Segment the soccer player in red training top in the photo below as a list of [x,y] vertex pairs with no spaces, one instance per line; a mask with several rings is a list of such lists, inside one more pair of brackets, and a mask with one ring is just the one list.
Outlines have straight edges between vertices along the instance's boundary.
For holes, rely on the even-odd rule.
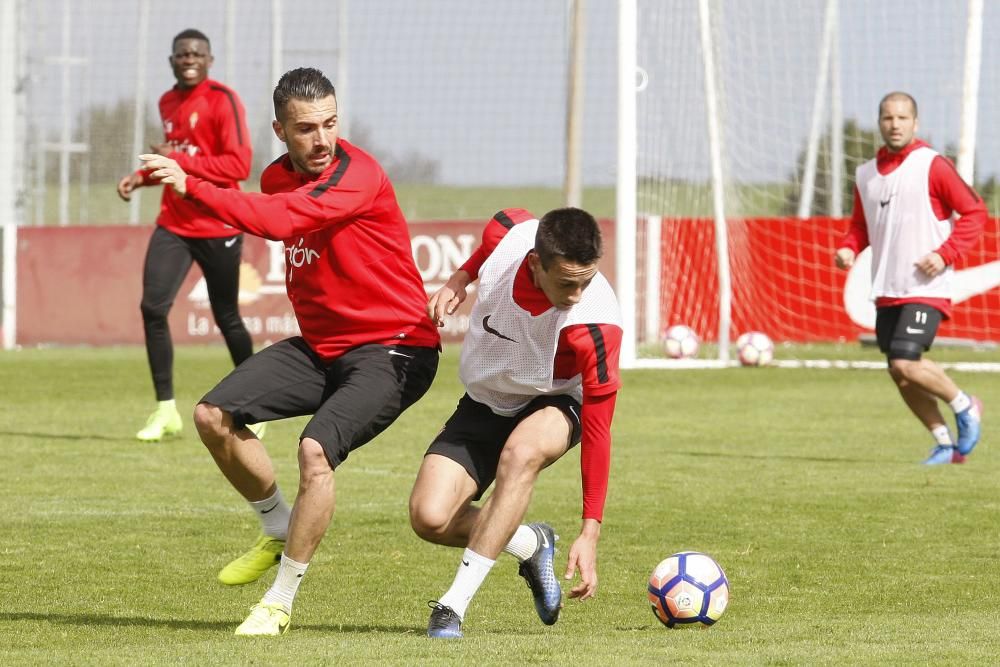
[[[261,521],[263,534],[251,550],[222,569],[218,578],[227,585],[253,582],[280,560],[274,583],[236,631],[237,635],[277,635],[287,630],[294,597],[300,581],[331,520],[334,504],[334,470],[349,454],[385,429],[429,388],[437,368],[440,345],[437,329],[426,313],[426,293],[412,257],[409,232],[388,178],[373,157],[338,137],[337,104],[333,84],[317,69],[301,68],[283,74],[274,91],[275,131],[289,151],[263,171],[260,194],[221,189],[184,171],[174,160],[154,155],[141,156],[154,179],[160,179],[225,222],[253,234],[285,243],[286,288],[303,335],[279,342],[257,353],[220,382],[195,408],[195,422],[200,435],[224,475],[249,503]],[[266,450],[245,424],[313,414],[300,437],[298,452],[300,476],[298,495],[291,511],[281,496]]]
[[[468,605],[503,550],[520,560],[519,572],[531,589],[538,616],[548,626],[557,621],[561,605],[561,588],[553,570],[555,531],[544,523],[522,524],[538,474],[580,442],[583,492],[582,528],[569,553],[566,580],[579,571],[581,579],[568,596],[584,600],[594,595],[598,583],[596,557],[610,469],[610,428],[620,381],[618,367],[622,330],[617,298],[597,266],[602,250],[600,229],[590,213],[571,207],[548,212],[540,221],[522,209],[507,209],[496,214],[484,231],[482,245],[429,301],[428,312],[439,325],[466,299],[466,287],[479,276],[478,293],[461,353],[460,375],[466,390],[454,413],[427,450],[410,498],[410,522],[419,536],[434,543],[465,548],[452,587],[432,605],[427,635],[438,638],[458,638]],[[480,508],[472,505],[495,480],[495,489]]]
[[[887,94],[879,104],[879,128],[885,144],[875,158],[857,168],[852,223],[835,254],[837,267],[849,270],[861,249],[872,247],[872,292],[876,307],[876,335],[880,349],[887,357],[890,374],[907,406],[931,433],[936,443],[924,464],[962,463],[980,439],[982,402],[960,390],[939,365],[921,355],[930,348],[941,320],[950,318],[953,264],[976,243],[982,232],[987,213],[985,203],[962,179],[950,162],[914,136],[918,128],[916,101],[907,93],[897,92]],[[956,415],[957,438],[954,442],[937,403],[938,399],[948,403]]]
[[[173,350],[167,314],[193,262],[197,262],[203,273],[215,322],[221,331],[235,366],[253,354],[252,341],[238,310],[239,276],[243,236],[238,230],[205,213],[196,203],[182,199],[169,188],[163,188],[161,210],[145,256],[141,307],[147,354],[158,405],[136,438],[150,443],[180,432],[183,422],[176,407],[173,383]],[[169,59],[177,84],[160,98],[159,106],[165,135],[163,143],[151,147],[155,153],[171,157],[189,173],[223,188],[239,189],[238,182],[249,177],[252,152],[243,106],[235,91],[207,77],[213,61],[209,39],[198,30],[187,29],[173,39],[173,51]],[[127,201],[135,188],[159,184],[141,169],[120,179],[117,189],[120,197]]]

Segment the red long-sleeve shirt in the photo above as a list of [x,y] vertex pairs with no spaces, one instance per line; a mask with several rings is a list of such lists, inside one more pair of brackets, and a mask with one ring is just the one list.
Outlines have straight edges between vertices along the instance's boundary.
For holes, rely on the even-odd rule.
[[[986,204],[978,195],[960,176],[951,162],[939,154],[931,163],[928,180],[931,207],[939,220],[946,220],[956,213],[960,216],[954,221],[951,233],[946,241],[935,250],[947,265],[951,265],[975,245],[982,233],[988,214]],[[860,193],[856,185],[855,190],[851,225],[837,247],[846,247],[858,253],[869,245],[868,228]],[[918,148],[929,146],[926,142],[916,139],[899,152],[893,152],[883,145],[876,157],[876,168],[883,177],[891,173],[901,165],[908,155]],[[950,317],[952,305],[950,299],[923,297],[894,298],[882,296],[876,300],[876,307],[889,307],[912,303],[922,303],[940,310],[946,318]]]
[[[568,327],[561,331],[554,362],[553,379],[566,379],[582,375],[583,400],[581,413],[581,470],[583,494],[583,518],[603,519],[610,469],[611,436],[610,429],[615,407],[617,391],[621,385],[618,363],[623,330],[611,324],[582,324]],[[478,277],[479,270],[504,236],[515,224],[536,218],[525,209],[503,209],[491,219],[484,230],[481,244],[461,267],[474,279]],[[513,298],[516,303],[535,317],[553,308],[542,290],[535,286],[525,258],[514,278]]]
[[305,341],[326,362],[361,344],[401,344],[422,347],[437,347],[440,343],[439,331],[424,311],[427,299],[421,278],[413,260],[408,228],[386,174],[371,155],[341,139],[335,149],[333,162],[318,178],[294,172],[287,154],[273,163],[261,174],[261,194],[219,188],[193,175],[186,178],[187,195],[223,222],[255,235],[285,243],[286,288]]
[[[216,81],[207,78],[192,89],[173,88],[160,97],[159,106],[166,141],[173,148],[168,156],[176,161],[189,174],[207,180],[222,188],[239,189],[239,182],[249,177],[252,155],[251,143],[243,106],[235,91]],[[209,215],[194,202],[180,197],[169,187],[164,187],[157,224],[180,236],[198,238],[222,238],[238,235],[240,231]],[[141,168],[137,173],[142,176],[144,185],[159,185]]]

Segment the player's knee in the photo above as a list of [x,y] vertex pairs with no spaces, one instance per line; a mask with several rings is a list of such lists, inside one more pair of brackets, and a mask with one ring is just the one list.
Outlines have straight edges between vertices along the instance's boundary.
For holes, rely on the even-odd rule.
[[411,495],[409,506],[410,524],[416,535],[423,539],[432,543],[441,543],[447,534],[450,518],[447,513],[433,503],[422,502]]
[[225,332],[230,331],[236,331],[244,327],[242,319],[237,308],[233,307],[217,310],[213,310],[213,315],[217,325],[221,331]]
[[324,483],[332,483],[333,470],[320,443],[314,439],[306,437],[300,441],[298,455],[300,474],[300,480],[302,484]]
[[203,441],[207,446],[211,446],[221,440],[225,435],[226,412],[221,407],[206,403],[198,403],[194,409],[193,420],[197,430]]
[[169,304],[164,305],[160,304],[156,304],[143,300],[140,305],[141,314],[144,322],[166,321],[169,311]]
[[539,471],[545,466],[546,461],[541,449],[536,443],[525,440],[510,439],[503,447],[498,464],[498,476],[503,473],[509,474],[513,472],[524,471]]

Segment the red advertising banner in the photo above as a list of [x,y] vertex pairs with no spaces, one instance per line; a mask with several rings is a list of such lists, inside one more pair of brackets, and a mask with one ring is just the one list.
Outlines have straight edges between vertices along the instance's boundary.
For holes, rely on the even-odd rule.
[[[808,342],[851,340],[874,330],[875,309],[870,297],[870,251],[860,253],[850,273],[836,269],[833,260],[834,249],[849,224],[845,219],[816,217],[807,219],[783,218],[758,218],[729,221],[727,229],[732,288],[732,334],[759,329],[777,341]],[[703,340],[715,340],[718,329],[718,280],[713,219],[663,219],[661,231],[661,322],[666,326],[681,323],[692,326]],[[954,268],[954,317],[940,326],[939,336],[983,341],[1000,339],[1000,220],[990,219],[982,239]]]

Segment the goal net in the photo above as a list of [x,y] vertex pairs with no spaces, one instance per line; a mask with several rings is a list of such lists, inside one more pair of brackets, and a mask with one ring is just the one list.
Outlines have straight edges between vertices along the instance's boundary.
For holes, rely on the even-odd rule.
[[955,317],[941,327],[938,340],[995,346],[1000,339],[1000,237],[998,215],[1000,160],[1000,128],[993,120],[1000,104],[1000,46],[986,36],[1000,32],[1000,4],[974,0],[922,1],[808,0],[792,4],[781,0],[642,0],[636,4],[635,179],[636,230],[633,244],[618,259],[624,278],[635,267],[635,291],[619,288],[635,316],[635,339],[623,347],[626,365],[659,365],[665,361],[659,339],[666,328],[677,323],[692,326],[703,342],[701,357],[722,365],[733,355],[729,343],[750,329],[766,333],[778,344],[858,341],[874,331],[874,307],[869,299],[866,253],[849,274],[833,268],[835,244],[848,226],[856,166],[873,157],[881,142],[877,124],[877,102],[887,91],[905,90],[919,102],[920,136],[953,160],[988,203],[991,217],[981,243],[958,265]]

